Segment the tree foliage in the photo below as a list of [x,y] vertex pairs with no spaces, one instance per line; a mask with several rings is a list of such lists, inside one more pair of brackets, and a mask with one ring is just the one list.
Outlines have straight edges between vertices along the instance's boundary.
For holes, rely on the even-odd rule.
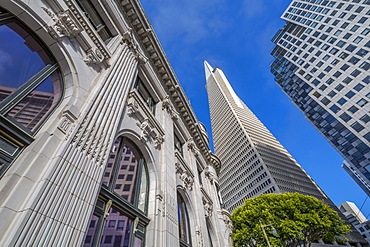
[[[234,226],[233,231],[233,239],[236,247],[241,247],[268,246],[261,227],[263,225],[271,245],[276,247],[293,246],[300,244],[304,246],[310,246],[313,241],[321,239],[328,241],[333,242],[337,239],[343,239],[345,234],[350,231],[348,225],[344,225],[344,221],[339,217],[338,213],[323,202],[314,197],[304,195],[297,193],[286,193],[282,194],[264,194],[254,198],[245,200],[244,205],[236,209],[233,213],[231,217]],[[276,229],[277,235],[272,236],[272,226]]]

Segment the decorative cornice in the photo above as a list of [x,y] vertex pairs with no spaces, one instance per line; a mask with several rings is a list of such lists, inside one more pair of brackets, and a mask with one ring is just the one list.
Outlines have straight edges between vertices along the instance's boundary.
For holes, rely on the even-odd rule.
[[54,23],[54,25],[48,27],[48,30],[51,35],[54,39],[58,39],[64,37],[72,38],[78,35],[83,29],[79,22],[71,12],[70,10],[62,11],[55,14],[50,9],[43,7],[41,8],[50,16]]
[[178,115],[181,116],[202,156],[207,160],[209,164],[214,165],[217,172],[220,170],[220,163],[216,162],[215,156],[210,151],[208,140],[206,135],[203,134],[204,128],[200,126],[198,121],[184,92],[178,81],[176,76],[154,32],[152,32],[152,28],[148,21],[144,12],[139,2],[135,0],[123,0],[121,3],[125,12],[127,19],[130,23],[134,34],[147,56],[151,64],[155,70],[158,76],[161,80],[165,89],[170,96],[171,100],[176,107]]

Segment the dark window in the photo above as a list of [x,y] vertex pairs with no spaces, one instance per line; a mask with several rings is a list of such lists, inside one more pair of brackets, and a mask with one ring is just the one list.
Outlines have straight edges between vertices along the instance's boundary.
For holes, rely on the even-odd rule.
[[349,112],[354,113],[358,111],[358,108],[355,106],[353,106],[348,109]]
[[370,120],[370,116],[369,116],[366,114],[360,118],[361,121],[365,123],[368,123]]
[[330,110],[334,112],[335,113],[336,113],[340,111],[340,108],[336,105],[334,105],[330,107]]
[[346,122],[347,122],[353,117],[351,117],[346,113],[342,113],[339,117]]
[[177,197],[177,201],[178,221],[179,234],[180,242],[180,246],[191,246],[191,238],[190,229],[189,216],[187,210],[187,208],[185,202],[180,194],[178,193]]
[[343,82],[347,84],[349,84],[352,80],[353,79],[349,77],[345,77],[347,78],[343,79]]
[[367,71],[367,69],[368,71],[370,67],[370,63],[364,62],[359,66],[359,67]]
[[342,73],[338,71],[334,73],[333,76],[337,78],[342,74]]
[[360,73],[361,75],[361,71],[357,70],[356,68],[350,75],[354,77],[357,77]]
[[341,91],[344,87],[342,84],[338,84],[335,88],[337,91]]
[[359,83],[360,84],[358,84],[353,88],[357,91],[359,91],[363,89],[365,87],[363,85]]
[[353,52],[351,51],[353,51],[358,47],[355,46],[350,44],[350,45],[347,46],[346,50]]
[[142,98],[145,102],[148,107],[153,114],[155,113],[155,102],[153,98],[144,84],[141,80],[140,78],[139,78],[136,84],[136,88]]
[[355,65],[356,64],[360,61],[360,59],[356,57],[353,57],[351,58],[347,61]]
[[365,77],[362,81],[367,84],[370,82],[370,76],[366,76],[368,77]]
[[112,35],[110,31],[107,27],[105,23],[102,19],[100,14],[98,12],[95,7],[91,2],[90,0],[77,0],[78,5],[80,6],[88,20],[105,43],[108,43],[109,41],[112,37]]
[[183,145],[180,140],[177,136],[178,135],[174,135],[174,142],[175,150],[177,150],[182,156],[183,154],[183,149],[182,147]]
[[330,102],[330,100],[325,97],[320,101],[325,105],[328,105]]
[[361,18],[359,18],[361,19],[357,22],[363,24],[365,22],[367,22],[365,21],[369,18],[363,17]]
[[363,57],[368,54],[368,51],[364,49],[360,49],[356,54],[362,57]]
[[355,93],[351,91],[349,91],[345,96],[350,99],[351,98],[355,95]]
[[366,140],[370,142],[370,132],[369,132],[363,136]]
[[360,124],[357,122],[356,122],[352,124],[351,127],[358,132],[359,132],[365,128]]
[[343,98],[342,98],[336,102],[341,105],[342,105],[347,102],[347,100]]

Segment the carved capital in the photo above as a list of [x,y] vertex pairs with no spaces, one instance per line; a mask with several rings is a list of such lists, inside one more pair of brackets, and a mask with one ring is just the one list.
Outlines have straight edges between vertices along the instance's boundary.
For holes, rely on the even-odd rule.
[[194,180],[192,174],[186,170],[182,168],[180,164],[176,163],[176,171],[179,175],[179,177],[182,181],[183,183],[185,188],[190,191],[193,189]]
[[187,142],[187,146],[189,150],[193,152],[195,156],[198,156],[200,154],[199,150],[196,145],[193,139],[194,138],[190,138]]
[[149,59],[142,53],[137,45],[136,45],[134,37],[132,33],[132,29],[130,27],[122,36],[122,42],[127,44],[129,48],[130,48],[139,64],[145,64]]
[[205,212],[205,217],[208,218],[212,217],[213,211],[213,203],[208,200],[207,198],[203,197],[202,198],[203,204]]
[[161,127],[157,120],[154,118],[153,114],[149,111],[147,107],[141,98],[134,89],[133,91],[130,92],[129,97],[127,103],[127,114],[131,117],[137,120],[136,125],[140,128],[141,132],[141,141],[143,142],[152,141],[155,148],[159,149],[164,141],[164,131]]
[[166,110],[170,115],[173,120],[178,120],[179,118],[179,113],[176,112],[172,104],[171,103],[170,99],[168,95],[166,95],[162,101],[162,110]]
[[88,50],[84,59],[84,62],[89,65],[92,64],[97,64],[101,63],[104,59],[104,57],[99,50],[100,49],[94,49],[96,50],[91,49],[89,50]]

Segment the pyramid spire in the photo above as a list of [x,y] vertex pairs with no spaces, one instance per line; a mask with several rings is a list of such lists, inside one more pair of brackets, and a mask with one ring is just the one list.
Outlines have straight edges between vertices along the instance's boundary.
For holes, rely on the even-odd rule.
[[204,61],[204,65],[205,69],[206,79],[210,78],[209,77],[212,73],[213,69],[210,64],[206,61]]

